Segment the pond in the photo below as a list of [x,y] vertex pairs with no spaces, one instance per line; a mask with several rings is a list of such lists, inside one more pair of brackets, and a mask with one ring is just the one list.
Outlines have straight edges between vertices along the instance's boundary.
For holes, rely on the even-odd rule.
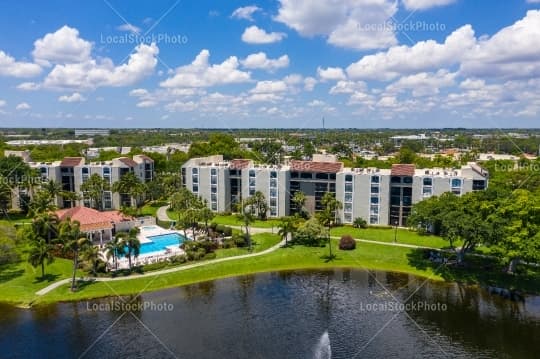
[[486,290],[454,284],[434,282],[408,275],[373,271],[339,269],[332,271],[298,271],[260,274],[207,282],[135,296],[56,304],[26,310],[0,305],[0,357],[16,358],[45,357],[68,358],[76,357],[91,358],[281,358],[447,358],[535,358],[540,351],[540,297],[530,296],[522,302],[515,302],[490,294]]

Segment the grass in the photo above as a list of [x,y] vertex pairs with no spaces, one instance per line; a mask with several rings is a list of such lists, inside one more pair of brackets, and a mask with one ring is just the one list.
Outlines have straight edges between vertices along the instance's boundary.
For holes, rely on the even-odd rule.
[[[252,236],[252,243],[253,247],[251,253],[255,253],[263,251],[270,248],[280,242],[280,238],[278,236],[267,233],[260,233]],[[226,249],[220,249],[216,251],[216,258],[222,258],[241,255],[249,254],[248,248],[230,248]]]
[[157,213],[157,210],[161,207],[166,205],[168,204],[164,201],[154,201],[156,202],[151,202],[144,205],[140,208],[140,215],[145,216],[151,216],[156,217]]
[[[300,269],[330,268],[365,268],[409,273],[434,279],[442,280],[441,276],[435,274],[431,268],[420,269],[410,265],[408,255],[414,250],[404,248],[380,246],[375,244],[359,243],[355,251],[338,251],[336,239],[331,242],[336,258],[330,262],[327,258],[329,248],[321,247],[310,247],[298,246],[281,248],[267,255],[256,257],[207,265],[202,267],[151,277],[104,283],[96,282],[89,284],[75,294],[70,292],[68,286],[63,286],[38,299],[38,303],[44,303],[69,300],[79,300],[118,294],[124,295],[178,286],[203,281],[260,272]],[[277,240],[277,236],[269,234]]]
[[369,227],[365,229],[357,228],[350,226],[343,226],[332,228],[330,232],[332,236],[339,237],[343,235],[351,235],[353,238],[392,243],[396,237],[398,243],[437,248],[444,248],[449,247],[449,242],[437,236],[420,235],[417,232],[405,229],[398,229],[396,234],[395,229],[390,227],[386,228]]
[[[224,216],[226,215],[217,215],[212,221],[212,222],[225,225],[232,226],[241,226],[244,224],[236,218],[236,216],[232,215]],[[255,220],[251,225],[252,227],[265,228],[279,227],[280,219],[268,219],[264,221],[260,220]]]

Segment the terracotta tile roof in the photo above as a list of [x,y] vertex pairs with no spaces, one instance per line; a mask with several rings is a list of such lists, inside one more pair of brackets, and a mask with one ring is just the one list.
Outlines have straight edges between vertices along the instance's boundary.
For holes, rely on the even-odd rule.
[[104,229],[109,229],[113,227],[112,223],[119,223],[123,221],[131,220],[132,218],[125,216],[118,211],[106,211],[102,212],[89,208],[81,206],[76,207],[55,211],[61,221],[70,218],[79,222],[80,223],[81,231],[86,231]]
[[394,176],[414,176],[415,172],[415,165],[413,164],[394,164],[393,166],[392,164],[391,175]]
[[236,169],[244,169],[248,167],[250,165],[251,161],[252,160],[244,159],[235,159],[231,161],[230,164],[229,168]]
[[124,164],[129,167],[134,167],[138,166],[138,163],[131,159],[127,157],[122,157],[117,159]]
[[332,173],[337,173],[341,171],[343,167],[343,163],[339,162],[320,162],[306,161],[292,160],[290,163],[290,167],[292,171],[307,172]]
[[154,160],[148,156],[143,154],[139,155],[136,156],[146,161],[154,162]]
[[60,166],[67,167],[73,167],[84,163],[84,158],[80,157],[66,157],[61,161]]

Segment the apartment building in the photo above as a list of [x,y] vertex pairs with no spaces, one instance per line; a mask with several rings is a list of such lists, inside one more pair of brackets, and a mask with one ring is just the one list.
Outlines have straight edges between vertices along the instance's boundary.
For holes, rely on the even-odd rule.
[[[86,163],[85,159],[81,157],[67,157],[62,160],[48,163],[29,163],[30,166],[38,170],[43,182],[51,180],[61,184],[64,191],[72,192],[82,194],[81,185],[89,179],[91,175],[96,174],[109,182],[110,187],[124,175],[129,172],[133,172],[142,182],[147,182],[152,180],[154,176],[154,161],[146,155],[137,155],[132,158],[124,157],[117,158],[110,161]],[[111,190],[103,191],[103,210],[119,209],[123,206],[128,206],[132,205],[132,199],[128,194],[118,193],[113,193]],[[91,207],[90,198],[84,198],[77,201],[73,201],[67,198],[62,198],[59,196],[56,204],[61,208],[68,208],[78,206],[82,206]]]
[[364,168],[345,168],[343,163],[315,156],[313,161],[290,160],[280,165],[261,165],[245,159],[225,161],[221,155],[191,159],[182,166],[182,183],[191,191],[206,200],[213,211],[232,211],[235,203],[260,191],[264,194],[268,202],[270,218],[290,215],[297,211],[292,201],[294,194],[300,190],[306,197],[305,207],[309,213],[314,213],[322,209],[321,200],[326,192],[334,193],[337,199],[343,203],[343,208],[339,214],[342,223],[351,223],[360,216],[373,225],[392,225],[405,226],[413,204],[431,196],[449,192],[461,195],[468,192],[485,189],[488,184],[488,173],[473,162],[458,169],[418,169],[413,165],[395,165],[390,169]]

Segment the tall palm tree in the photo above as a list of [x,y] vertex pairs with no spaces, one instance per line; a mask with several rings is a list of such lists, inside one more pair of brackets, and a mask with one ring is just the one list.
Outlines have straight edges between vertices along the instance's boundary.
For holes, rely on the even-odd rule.
[[44,213],[52,211],[56,209],[56,207],[54,203],[53,198],[47,191],[43,190],[38,190],[31,200],[29,204],[30,214],[34,216]]
[[91,244],[85,234],[80,231],[80,223],[77,221],[72,221],[69,217],[67,220],[60,223],[59,230],[59,240],[64,251],[70,253],[73,257],[73,266],[71,287],[71,291],[76,291],[76,272],[78,268],[78,264],[80,252],[85,250],[84,249]]
[[293,196],[292,201],[296,209],[296,214],[302,217],[305,217],[306,212],[304,207],[305,205],[306,199],[306,195],[301,191],[296,191]]
[[127,235],[123,237],[122,243],[124,248],[126,248],[125,252],[128,260],[130,271],[132,267],[132,256],[136,258],[139,257],[141,244],[137,236],[139,232],[138,228],[134,227],[129,231]]
[[45,238],[48,244],[52,244],[52,240],[58,233],[58,228],[60,221],[59,217],[55,213],[49,212],[44,212],[37,215],[34,219],[32,223],[32,227],[35,232],[38,233]]
[[118,267],[118,257],[125,254],[125,249],[123,241],[123,237],[125,236],[125,232],[123,233],[117,233],[116,236],[111,239],[105,246],[107,259],[113,258],[113,265],[116,270]]
[[[113,184],[112,188],[113,192],[121,194],[128,194],[130,197],[130,203],[134,197],[136,201],[136,206],[138,206],[138,200],[141,195],[145,193],[145,186],[137,176],[133,172],[129,172],[121,176],[121,177],[118,181]],[[129,204],[132,205],[132,203]]]
[[63,191],[62,186],[61,184],[51,179],[47,182],[43,184],[42,183],[41,189],[43,190],[49,194],[53,200],[56,200],[57,196],[61,195]]
[[237,219],[242,222],[245,229],[245,234],[248,245],[249,251],[253,250],[252,249],[252,243],[250,234],[249,227],[255,220],[255,216],[254,215],[255,209],[253,204],[249,202],[239,202],[239,211],[237,214]]
[[200,209],[200,218],[205,224],[205,229],[207,236],[209,232],[208,222],[212,220],[215,216],[215,213],[209,208],[205,205],[204,207]]
[[285,246],[289,245],[288,244],[287,240],[290,234],[292,236],[293,234],[296,230],[296,223],[295,218],[291,217],[283,217],[280,222],[279,224],[279,228],[278,235],[280,235],[285,241]]
[[100,252],[98,247],[90,245],[82,252],[82,260],[89,264],[92,272],[94,276],[97,276],[97,266],[100,260]]
[[46,242],[45,238],[42,237],[32,232],[31,236],[32,236],[30,248],[28,254],[28,262],[34,267],[41,266],[42,279],[45,275],[45,264],[50,265],[54,261],[54,257],[52,253],[54,249],[52,245]]

